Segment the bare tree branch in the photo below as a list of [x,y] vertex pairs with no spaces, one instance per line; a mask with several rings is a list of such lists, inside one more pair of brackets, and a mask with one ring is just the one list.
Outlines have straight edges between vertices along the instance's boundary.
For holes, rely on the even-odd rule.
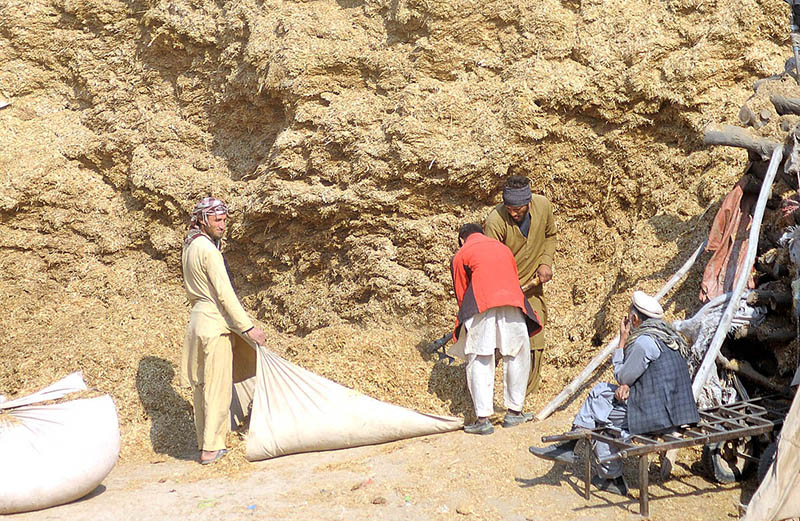
[[706,130],[703,142],[707,145],[718,146],[731,146],[745,149],[762,161],[768,161],[774,149],[781,144],[759,137],[755,137],[748,133],[745,129],[738,127],[727,125],[718,130]]
[[788,98],[778,95],[770,95],[770,100],[779,115],[788,115],[786,114],[800,115],[800,98]]

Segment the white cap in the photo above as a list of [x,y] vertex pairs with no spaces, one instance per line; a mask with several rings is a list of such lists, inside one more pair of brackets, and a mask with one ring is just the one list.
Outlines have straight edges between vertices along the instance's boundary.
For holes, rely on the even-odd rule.
[[638,290],[633,293],[632,302],[633,307],[647,317],[659,319],[663,318],[664,314],[663,308],[655,298],[643,292]]

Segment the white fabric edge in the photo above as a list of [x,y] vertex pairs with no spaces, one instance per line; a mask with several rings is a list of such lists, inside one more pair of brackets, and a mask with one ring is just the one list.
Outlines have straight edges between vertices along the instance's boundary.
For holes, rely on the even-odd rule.
[[0,410],[6,409],[10,409],[56,399],[62,398],[67,395],[76,392],[87,390],[81,371],[77,371],[48,386],[33,394],[9,401],[0,401]]

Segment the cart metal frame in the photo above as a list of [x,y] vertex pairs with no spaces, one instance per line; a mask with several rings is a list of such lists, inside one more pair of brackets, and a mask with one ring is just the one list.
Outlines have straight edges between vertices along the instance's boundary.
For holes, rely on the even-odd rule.
[[[562,434],[542,437],[542,441],[546,443],[580,439],[603,441],[618,449],[616,453],[598,460],[601,463],[638,456],[638,464],[640,516],[649,517],[649,499],[648,490],[649,482],[648,455],[652,453],[663,453],[669,450],[755,436],[769,432],[782,425],[789,408],[788,404],[780,402],[778,397],[771,396],[750,399],[699,411],[701,421],[696,425],[677,428],[668,434],[623,436],[620,430],[615,428],[606,428],[590,430],[585,429]],[[589,450],[585,459],[585,499],[590,499],[591,471],[591,463],[594,458],[593,451]]]

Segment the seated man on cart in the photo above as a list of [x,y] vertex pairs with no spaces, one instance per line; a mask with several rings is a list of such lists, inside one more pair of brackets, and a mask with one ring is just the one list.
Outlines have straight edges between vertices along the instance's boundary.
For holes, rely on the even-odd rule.
[[[628,314],[621,320],[619,345],[612,358],[615,378],[619,384],[599,383],[591,391],[581,407],[573,423],[572,429],[599,429],[613,427],[620,430],[623,438],[634,434],[665,433],[683,425],[697,423],[700,419],[692,391],[692,384],[687,363],[680,350],[687,345],[680,334],[662,320],[664,312],[657,300],[641,291],[634,291]],[[622,473],[622,461],[614,460],[597,466],[598,475],[591,482],[600,489],[625,496],[628,492]],[[572,464],[577,460],[574,451],[578,439],[574,439],[545,447],[529,447],[530,453],[545,459]],[[608,444],[595,440],[594,450],[598,459],[617,451]]]

